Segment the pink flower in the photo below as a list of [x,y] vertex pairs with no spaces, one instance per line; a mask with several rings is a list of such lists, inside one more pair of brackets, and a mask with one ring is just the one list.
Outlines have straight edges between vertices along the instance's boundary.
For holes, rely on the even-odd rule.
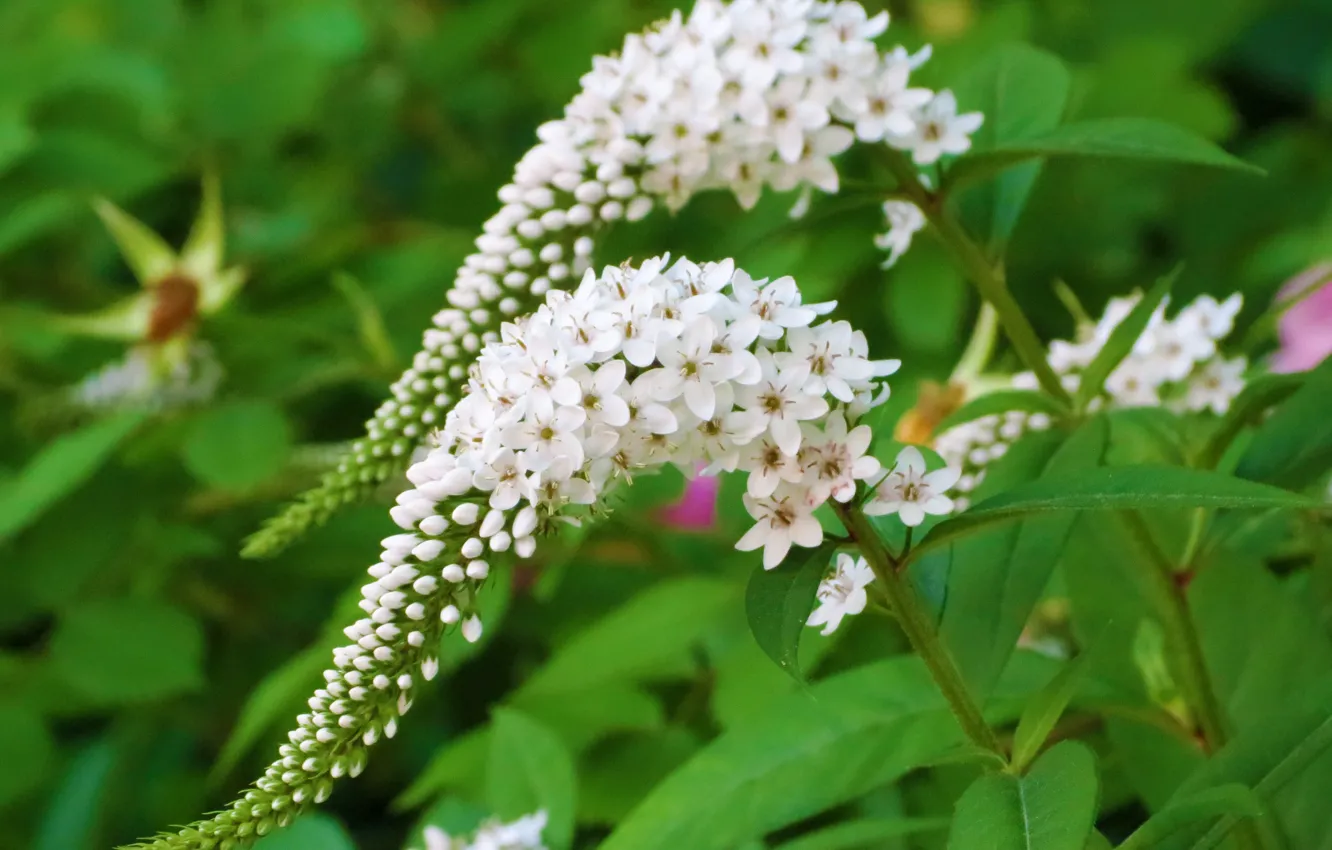
[[715,476],[700,476],[694,478],[687,483],[685,491],[678,502],[662,511],[661,518],[665,524],[678,528],[696,530],[709,530],[715,525],[717,501],[721,480]]
[[[1332,262],[1324,262],[1291,279],[1277,295],[1278,307],[1284,301],[1304,295],[1301,301],[1287,310],[1281,318],[1278,327],[1280,346],[1273,359],[1272,368],[1273,372],[1296,372],[1314,368],[1332,352]],[[1311,288],[1318,291],[1305,295]]]

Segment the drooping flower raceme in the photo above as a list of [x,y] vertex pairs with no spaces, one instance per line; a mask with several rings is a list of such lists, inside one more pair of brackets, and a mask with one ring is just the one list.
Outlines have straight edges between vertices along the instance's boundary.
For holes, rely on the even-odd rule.
[[[447,296],[449,307],[437,314],[419,352],[348,457],[311,492],[251,540],[246,554],[270,554],[302,530],[407,466],[410,457],[465,389],[471,360],[486,342],[498,338],[502,322],[533,310],[548,290],[572,287],[589,266],[597,235],[612,222],[638,220],[660,205],[677,210],[699,191],[725,188],[750,208],[765,189],[838,191],[839,179],[831,160],[857,140],[909,152],[921,164],[965,149],[981,118],[977,112],[959,116],[952,95],[911,86],[911,74],[929,52],[880,51],[873,41],[887,28],[887,14],[869,16],[858,3],[805,0],[699,0],[688,17],[680,14],[626,40],[617,55],[597,58],[563,117],[538,129],[539,144],[519,161],[511,182],[498,191],[502,209],[488,221]],[[702,384],[688,390],[701,403]]]
[[824,536],[813,511],[830,499],[846,503],[880,469],[868,452],[871,430],[857,420],[889,395],[886,381],[900,363],[869,360],[866,337],[841,321],[818,321],[834,304],[805,304],[793,279],[755,280],[730,262],[702,264],[655,258],[641,264],[587,272],[572,292],[551,290],[535,313],[504,324],[470,369],[467,392],[443,420],[432,449],[406,472],[412,487],[399,495],[390,516],[404,531],[386,539],[360,604],[366,616],[344,630],[350,642],[334,651],[334,661],[275,763],[245,796],[211,820],[158,840],[157,847],[211,847],[260,834],[328,795],[333,779],[362,770],[367,746],[394,733],[420,682],[434,677],[441,634],[454,625],[471,642],[483,633],[475,599],[496,559],[533,554],[540,534],[557,523],[595,517],[612,488],[669,463],[688,474],[736,471],[748,474],[746,505],[757,523],[736,545],[745,550],[762,548],[764,567],[775,568],[792,545],[817,546]]
[[[1132,349],[1105,381],[1104,393],[1093,404],[1111,409],[1164,406],[1176,412],[1224,414],[1243,387],[1247,361],[1244,357],[1225,358],[1217,347],[1232,331],[1243,300],[1238,293],[1220,302],[1209,296],[1201,296],[1170,318],[1166,317],[1167,303],[1163,302]],[[948,463],[964,469],[956,489],[969,493],[983,481],[987,464],[1001,457],[1024,432],[1049,428],[1050,420],[1046,414],[1012,411],[980,418],[950,429],[936,437],[935,448]],[[1070,392],[1078,388],[1083,370],[1092,363],[1118,325],[1129,315],[1141,296],[1112,298],[1098,322],[1080,327],[1078,341],[1053,340],[1048,349],[1047,360]],[[1022,373],[1013,377],[1014,388],[1037,389],[1033,374]],[[956,500],[960,511],[967,507],[966,498]]]

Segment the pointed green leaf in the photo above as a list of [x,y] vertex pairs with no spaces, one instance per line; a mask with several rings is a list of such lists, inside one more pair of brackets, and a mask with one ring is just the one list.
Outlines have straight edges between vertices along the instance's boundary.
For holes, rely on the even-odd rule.
[[312,686],[328,663],[332,648],[320,645],[309,648],[266,675],[251,691],[242,708],[231,733],[209,771],[209,784],[215,785],[227,776],[259,741],[263,735],[281,724],[289,723],[292,716],[301,712]]
[[583,690],[611,681],[633,680],[652,675],[665,664],[688,654],[689,649],[704,635],[716,627],[721,617],[737,603],[734,584],[700,577],[689,577],[658,583],[564,642],[545,665],[526,682],[520,692],[525,695]]
[[747,585],[745,604],[750,631],[761,648],[784,671],[799,681],[803,681],[798,655],[800,640],[813,607],[818,586],[826,574],[835,547],[826,545],[789,558],[772,571],[756,567]]
[[1077,475],[1043,478],[987,499],[960,515],[937,525],[913,551],[912,558],[988,528],[1036,514],[1063,511],[1093,511],[1188,507],[1243,509],[1326,509],[1323,503],[1289,491],[1210,471],[1168,466],[1144,466],[1094,469]]
[[1075,407],[1079,410],[1086,410],[1089,403],[1102,393],[1106,381],[1133,348],[1148,326],[1153,315],[1169,293],[1180,272],[1179,268],[1164,277],[1137,303],[1129,314],[1115,327],[1104,345],[1081,375],[1079,386],[1074,398]]
[[1074,741],[1064,741],[1045,753],[1026,776],[1019,777],[1007,774],[986,774],[970,786],[957,803],[948,842],[948,850],[1085,850],[1095,822],[1098,788],[1094,755],[1085,745]]
[[779,845],[775,850],[865,850],[869,848],[882,846],[888,840],[925,832],[939,832],[948,828],[948,820],[939,818],[872,818],[847,822],[823,828]]
[[1234,440],[1244,428],[1259,422],[1268,410],[1283,401],[1302,387],[1308,379],[1309,373],[1267,374],[1248,381],[1243,389],[1232,402],[1229,409],[1207,442],[1199,457],[1197,465],[1207,469],[1215,468]]
[[968,402],[938,425],[934,432],[941,433],[951,428],[991,415],[999,415],[1012,411],[1047,414],[1053,418],[1067,414],[1068,410],[1060,401],[1042,392],[1031,390],[1000,390],[982,395]]
[[117,243],[124,258],[141,284],[146,287],[152,286],[175,269],[177,262],[176,254],[165,241],[147,226],[106,199],[98,198],[93,202],[94,208]]
[[1012,764],[1015,772],[1022,773],[1040,751],[1089,669],[1090,652],[1085,652],[1064,665],[1056,676],[1029,701],[1020,718],[1014,734]]
[[1235,157],[1208,141],[1174,125],[1152,119],[1128,117],[1089,120],[1065,124],[1038,136],[1005,143],[990,150],[966,156],[958,160],[949,171],[949,184],[957,186],[976,181],[1032,160],[1053,157],[1083,157],[1154,161],[1230,169],[1262,174],[1262,170]]
[[1299,489],[1315,481],[1332,463],[1332,428],[1328,427],[1329,400],[1332,396],[1332,357],[1307,374],[1304,385],[1281,404],[1257,431],[1238,463],[1235,474],[1243,478]]
[[[1077,515],[1067,513],[1029,517],[1021,522],[990,530],[949,547],[951,562],[940,630],[957,666],[974,694],[983,701],[989,694],[1012,655],[1022,631],[1049,582]],[[987,473],[986,484],[1005,484],[1002,478],[1026,483],[1039,475],[1070,475],[1102,464],[1109,432],[1104,419],[1094,418],[1062,442],[1053,442],[1063,435],[1050,433],[1019,441],[1007,455]]]
[[333,276],[332,283],[349,305],[355,317],[362,346],[378,368],[388,371],[396,368],[397,356],[378,306],[362,284],[354,277],[345,273],[338,273]]
[[[973,138],[973,150],[984,151],[1046,133],[1059,125],[1071,87],[1071,78],[1063,62],[1056,56],[1023,43],[1003,44],[973,66],[954,88],[959,103],[968,111],[979,110],[986,118]],[[1006,170],[985,185],[972,188],[961,199],[963,218],[971,232],[980,234],[990,246],[1001,246],[1010,237],[1042,168],[1042,162],[1036,161]]]
[[142,412],[132,411],[115,415],[59,437],[47,444],[23,469],[15,478],[0,485],[0,544],[17,534],[41,516],[45,511],[88,479],[107,461],[115,449],[145,418]]
[[7,701],[0,703],[0,754],[6,769],[0,771],[0,806],[5,806],[35,790],[44,780],[55,759],[55,743],[42,718],[35,709],[16,701]]
[[486,798],[496,816],[507,821],[545,809],[549,820],[543,835],[544,843],[553,850],[567,850],[573,839],[576,785],[576,773],[572,756],[552,732],[519,712],[506,708],[496,710],[486,772]]
[[1203,821],[1209,822],[1225,816],[1244,817],[1259,817],[1263,806],[1252,790],[1242,785],[1233,783],[1190,794],[1172,802],[1153,816],[1120,845],[1119,850],[1145,850],[1156,847],[1172,836]]
[[960,731],[918,658],[907,656],[862,667],[814,685],[806,692],[778,698],[748,723],[725,732],[663,782],[619,824],[599,850],[726,850],[859,796],[928,761],[960,740]]

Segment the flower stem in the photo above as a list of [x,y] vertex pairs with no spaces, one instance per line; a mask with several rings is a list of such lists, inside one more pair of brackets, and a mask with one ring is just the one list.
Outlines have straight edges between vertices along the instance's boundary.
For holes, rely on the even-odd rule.
[[1069,401],[1069,396],[1045,358],[1045,349],[1025,315],[1007,287],[1002,265],[993,263],[946,208],[944,196],[925,187],[914,168],[903,153],[882,146],[883,159],[898,182],[898,189],[917,205],[943,240],[955,253],[965,273],[982,296],[996,310],[1000,322],[1024,365],[1033,372],[1044,390],[1060,401]]
[[1166,642],[1167,661],[1195,718],[1207,749],[1212,753],[1227,742],[1224,715],[1207,670],[1200,642],[1189,611],[1183,589],[1175,581],[1173,566],[1152,538],[1144,521],[1136,513],[1124,512],[1123,517],[1130,536],[1144,557],[1130,559],[1146,599],[1162,627]]
[[852,505],[834,504],[835,510],[874,572],[878,583],[889,600],[894,616],[913,648],[923,660],[965,733],[978,746],[1004,756],[1001,744],[969,692],[960,673],[942,642],[935,626],[906,577],[896,570],[896,561],[861,509]]

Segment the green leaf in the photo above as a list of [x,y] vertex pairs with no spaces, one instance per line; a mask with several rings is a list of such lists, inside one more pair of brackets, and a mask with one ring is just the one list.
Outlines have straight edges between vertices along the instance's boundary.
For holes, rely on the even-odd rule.
[[242,490],[255,486],[278,472],[290,454],[292,443],[290,427],[280,408],[269,402],[245,401],[232,403],[207,411],[195,421],[183,445],[185,466],[203,483],[229,490]]
[[1089,653],[1085,652],[1064,665],[1056,676],[1030,700],[1021,715],[1014,734],[1012,763],[1014,772],[1022,773],[1038,753],[1061,716],[1089,669]]
[[[969,539],[958,540],[949,550],[951,561],[940,630],[958,667],[975,695],[983,701],[998,679],[1016,647],[1019,636],[1046,587],[1062,553],[1077,514],[1069,513],[1028,517],[1018,524],[990,529]],[[1049,454],[1051,443],[1046,440],[1020,441],[1008,455],[1004,469],[990,472],[1029,481],[1043,470],[1045,475],[1072,475],[1101,465],[1106,448],[1108,426],[1099,416],[1089,421]],[[1016,467],[1025,460],[1020,472]]]
[[97,837],[103,807],[113,769],[120,754],[116,743],[109,734],[82,748],[69,763],[59,784],[50,796],[50,801],[42,817],[32,850],[100,850]]
[[[1063,115],[1071,85],[1071,78],[1063,62],[1056,56],[1023,43],[1013,43],[1000,46],[972,67],[954,88],[960,104],[967,110],[980,110],[986,119],[973,138],[974,149],[979,151],[992,149],[1046,133],[1058,125]],[[991,247],[1001,246],[1010,237],[1042,168],[1042,162],[1030,162],[996,175],[994,180],[970,190],[962,199],[963,217],[970,231],[981,235]]]
[[49,664],[71,689],[96,702],[112,704],[154,700],[197,689],[202,683],[203,634],[199,624],[185,613],[165,603],[147,599],[115,598],[92,601],[69,610],[59,623],[49,645]]
[[1270,408],[1279,404],[1304,385],[1308,377],[1308,373],[1268,374],[1259,376],[1247,382],[1244,388],[1232,402],[1221,422],[1209,438],[1199,457],[1197,465],[1207,469],[1215,468],[1234,440],[1245,427],[1258,423]]
[[28,463],[15,479],[5,482],[0,489],[0,544],[30,525],[49,508],[82,484],[105,463],[116,447],[145,417],[141,412],[125,412],[94,423],[52,440]]
[[619,822],[652,791],[659,782],[696,754],[700,747],[698,734],[674,725],[655,734],[626,736],[607,741],[590,752],[580,764],[580,778],[578,818],[580,822],[613,825]]
[[659,785],[613,832],[599,850],[724,850],[842,803],[899,777],[959,742],[960,732],[924,668],[915,657],[902,657],[862,667],[816,684],[807,691],[773,700],[768,711],[725,733]]
[[941,422],[935,430],[936,434],[987,416],[999,415],[1012,411],[1047,414],[1054,418],[1062,417],[1069,412],[1061,402],[1042,392],[1031,390],[997,390],[980,396],[968,402]]
[[[1170,803],[1184,800],[1206,790],[1237,783],[1254,790],[1265,805],[1270,806],[1283,798],[1283,791],[1332,746],[1332,678],[1325,677],[1317,683],[1289,692],[1285,705],[1270,715],[1262,725],[1241,732],[1196,771],[1177,791]],[[1177,850],[1215,847],[1236,821],[1227,816],[1208,830],[1205,825],[1187,825],[1154,846],[1154,850]],[[1325,836],[1327,812],[1324,806],[1321,812]]]
[[799,644],[815,601],[816,592],[827,571],[835,546],[826,545],[788,559],[772,571],[759,566],[752,573],[746,589],[745,607],[750,630],[759,646],[780,668],[799,681],[803,681],[798,655]]
[[486,772],[486,799],[497,817],[510,820],[545,809],[550,819],[542,837],[551,850],[566,850],[572,842],[575,810],[576,774],[572,756],[551,731],[513,709],[501,709],[496,712],[490,740],[490,752]]
[[522,689],[523,695],[564,691],[583,691],[609,681],[639,679],[653,675],[663,664],[684,655],[706,634],[715,628],[719,620],[736,602],[736,587],[730,583],[698,577],[691,577],[662,582],[637,595],[621,607],[572,637],[556,650],[548,662],[528,680]]
[[330,815],[315,812],[302,816],[286,828],[274,831],[254,844],[253,850],[356,850],[356,845],[342,824]]
[[1098,787],[1094,754],[1084,745],[1074,741],[1064,741],[1045,753],[1026,776],[1018,777],[1006,774],[986,774],[972,784],[958,801],[949,837],[948,850],[1084,850],[1095,821]]
[[1104,345],[1081,375],[1078,389],[1074,397],[1075,409],[1086,410],[1089,403],[1103,392],[1106,381],[1133,348],[1148,326],[1159,305],[1165,300],[1182,269],[1178,268],[1158,282],[1134,307],[1130,313],[1115,327]]
[[450,788],[469,789],[483,769],[490,752],[491,731],[489,725],[472,730],[440,747],[430,761],[411,784],[393,802],[393,808],[400,811],[417,807],[427,802],[435,795]]
[[0,763],[6,766],[0,773],[0,806],[5,806],[36,788],[42,783],[54,759],[55,744],[40,715],[30,707],[16,703],[2,703],[0,707]]
[[1262,170],[1235,157],[1208,141],[1172,124],[1145,118],[1120,117],[1088,120],[1065,124],[1038,136],[1003,143],[990,150],[965,156],[958,160],[949,171],[949,184],[957,186],[981,179],[1035,159],[1054,157],[1086,157],[1154,161],[1221,168],[1263,174]]
[[918,833],[942,831],[948,827],[948,820],[940,818],[902,818],[871,818],[842,823],[827,827],[778,845],[776,850],[865,850],[883,846],[882,842]]
[[1153,816],[1120,845],[1119,850],[1144,850],[1155,847],[1182,830],[1195,826],[1202,821],[1210,822],[1224,816],[1257,817],[1262,813],[1261,803],[1250,788],[1232,783],[1190,794],[1172,802]]
[[357,330],[363,348],[377,367],[386,371],[394,370],[398,361],[397,355],[385,325],[382,313],[372,297],[359,280],[345,272],[333,275],[332,284],[346,300],[356,319]]
[[257,744],[262,736],[280,723],[287,723],[294,714],[304,710],[299,708],[304,702],[321,672],[328,664],[331,648],[321,645],[305,650],[265,676],[250,693],[243,706],[231,734],[213,764],[209,774],[209,784],[215,785],[229,774],[243,757]]
[[998,524],[1015,521],[1036,514],[1063,511],[1094,511],[1186,507],[1245,509],[1323,509],[1323,503],[1280,488],[1252,482],[1215,472],[1177,467],[1145,466],[1102,468],[1075,475],[1044,478],[987,499],[957,517],[936,525],[911,554],[911,558]]
[[1307,374],[1305,384],[1277,408],[1258,430],[1239,461],[1236,472],[1239,477],[1299,489],[1312,483],[1332,465],[1332,428],[1328,428],[1328,401],[1332,396],[1332,357]]

